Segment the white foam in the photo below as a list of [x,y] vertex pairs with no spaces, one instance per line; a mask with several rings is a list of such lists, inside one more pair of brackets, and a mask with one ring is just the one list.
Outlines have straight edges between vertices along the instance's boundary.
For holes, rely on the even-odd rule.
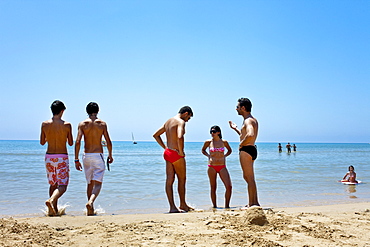
[[[62,205],[58,205],[58,209],[57,216],[61,216],[66,214],[66,208],[71,206],[69,205],[68,201],[66,204]],[[40,209],[46,217],[47,215],[48,217],[48,208],[45,204],[44,207]]]

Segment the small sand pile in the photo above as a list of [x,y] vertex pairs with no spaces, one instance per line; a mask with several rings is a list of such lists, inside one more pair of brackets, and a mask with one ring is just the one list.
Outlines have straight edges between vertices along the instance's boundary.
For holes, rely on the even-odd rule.
[[245,214],[246,222],[250,224],[262,226],[269,223],[268,222],[266,215],[261,207],[253,207],[245,211]]

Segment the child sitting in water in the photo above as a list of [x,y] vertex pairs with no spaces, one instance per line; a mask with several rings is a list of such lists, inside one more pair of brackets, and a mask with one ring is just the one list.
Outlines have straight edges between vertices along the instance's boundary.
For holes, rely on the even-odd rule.
[[348,170],[350,171],[348,172],[347,172],[341,181],[341,182],[345,182],[358,183],[358,181],[356,179],[356,173],[354,171],[354,166],[350,165],[352,166],[349,166]]

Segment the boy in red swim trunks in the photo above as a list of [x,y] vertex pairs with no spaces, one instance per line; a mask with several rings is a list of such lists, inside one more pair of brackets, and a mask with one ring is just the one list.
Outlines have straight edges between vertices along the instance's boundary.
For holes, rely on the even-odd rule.
[[71,146],[73,145],[73,139],[72,135],[71,124],[61,119],[66,108],[62,101],[57,100],[52,103],[51,108],[53,115],[51,119],[43,122],[41,127],[40,144],[43,145],[48,143],[45,159],[45,163],[46,167],[48,180],[50,185],[49,190],[49,195],[50,197],[45,203],[48,208],[48,216],[54,216],[58,215],[58,210],[57,206],[58,200],[66,191],[69,180],[69,163],[66,142]]
[[[167,120],[162,127],[157,130],[154,134],[153,137],[164,150],[164,158],[166,162],[166,192],[170,207],[170,213],[177,213],[181,210],[186,211],[186,212],[193,209],[186,204],[185,198],[186,168],[186,164],[184,150],[184,145],[185,123],[188,122],[193,115],[192,109],[188,106],[184,106],[179,111],[177,115]],[[173,190],[173,185],[176,174],[178,181],[178,190],[180,201],[180,205],[179,210],[174,203]],[[165,145],[161,137],[162,133],[166,133],[167,146]]]

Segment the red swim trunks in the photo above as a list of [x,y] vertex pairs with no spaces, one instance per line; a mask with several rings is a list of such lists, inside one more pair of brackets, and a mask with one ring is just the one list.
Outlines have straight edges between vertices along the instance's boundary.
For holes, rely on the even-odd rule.
[[63,185],[68,185],[69,179],[69,162],[68,155],[66,154],[46,154],[45,158],[45,162],[48,180],[50,185],[56,185],[54,184]]
[[177,151],[173,150],[166,148],[168,149],[165,149],[163,156],[165,160],[171,162],[169,163],[173,163],[179,160],[180,159],[186,157],[184,156],[179,155]]

